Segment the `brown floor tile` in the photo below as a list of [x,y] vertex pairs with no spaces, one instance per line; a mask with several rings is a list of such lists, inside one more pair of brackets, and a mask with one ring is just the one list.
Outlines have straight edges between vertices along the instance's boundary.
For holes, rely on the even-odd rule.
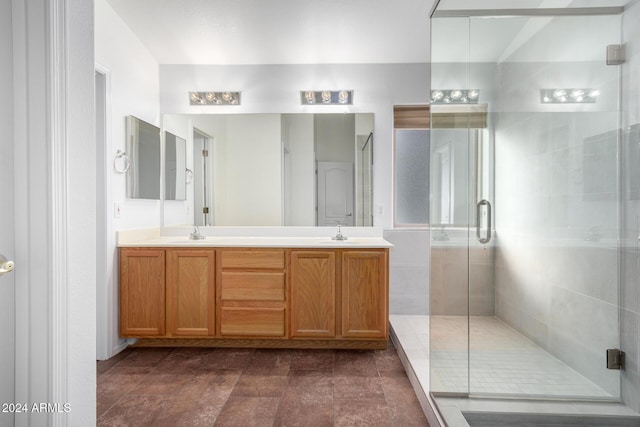
[[163,359],[169,355],[174,350],[171,348],[136,348],[114,366],[123,367],[127,366],[130,367],[154,367]]
[[372,399],[345,399],[335,400],[334,407],[335,426],[397,426],[392,420],[389,409],[384,399],[376,398]]
[[202,372],[197,374],[183,387],[181,392],[169,400],[170,404],[163,408],[154,421],[154,426],[179,427],[204,426],[212,426],[228,399],[240,375],[240,371],[223,370],[219,371]]
[[129,395],[122,398],[112,407],[97,420],[97,427],[112,427],[116,426],[121,427],[142,427],[154,425],[154,419],[167,403],[161,396],[134,396]]
[[360,350],[351,351],[341,350],[335,352],[334,367],[334,376],[378,376],[378,373],[372,351],[366,350],[358,351]]
[[305,350],[295,350],[292,356],[290,367],[291,370],[327,370],[332,371],[334,367],[334,350],[321,350],[307,349]]
[[209,354],[216,351],[216,349],[206,348],[176,348],[172,353],[158,363],[155,368],[160,371],[175,373],[192,373],[199,372],[202,366],[204,366],[210,358]]
[[389,343],[386,350],[377,350],[373,353],[375,362],[378,372],[389,372],[387,371],[405,373],[404,368],[402,364],[395,348]]
[[321,403],[329,403],[333,402],[334,389],[333,384],[334,379],[331,372],[323,371],[306,371],[290,371],[287,388],[283,398],[291,396],[296,396],[299,402],[308,404]]
[[334,377],[334,399],[364,399],[379,398],[384,399],[384,394],[381,379],[377,377]]
[[279,375],[265,375],[243,374],[239,379],[234,388],[232,395],[235,396],[260,397],[281,397],[289,379],[285,376]]
[[291,350],[269,349],[256,349],[243,372],[247,373],[273,375],[288,375],[292,354]]
[[116,355],[109,359],[104,361],[100,360],[97,361],[97,375],[101,375],[110,369],[114,366],[124,358],[129,355],[132,350],[131,348],[127,348],[122,351]]
[[248,427],[273,426],[276,413],[280,399],[276,397],[255,397],[233,396],[228,399],[221,412],[218,416],[214,425],[222,427],[231,426]]
[[172,396],[180,393],[186,384],[195,377],[195,374],[191,374],[179,373],[175,374],[171,373],[159,373],[153,372],[146,377],[136,386],[135,390],[130,392],[130,394],[143,395],[161,395]]
[[241,370],[215,370],[196,373],[184,386],[177,397],[184,400],[197,400],[205,396],[223,395],[226,399],[231,393],[241,375]]
[[97,417],[103,414],[123,396],[128,393],[135,390],[138,385],[150,374],[152,368],[122,367],[115,367],[97,377]]
[[303,393],[291,392],[287,392],[280,402],[274,426],[303,426],[307,427],[311,426],[315,427],[330,426],[334,426],[334,407],[332,399],[317,399],[319,400],[309,399],[310,395]]
[[381,379],[387,402],[392,419],[396,425],[409,426],[429,426],[417,397],[414,392],[412,386],[407,377],[400,377],[394,376],[392,377],[385,377]]
[[204,352],[200,355],[199,368],[201,370],[236,369],[245,369],[255,350],[253,349],[236,349],[218,348]]

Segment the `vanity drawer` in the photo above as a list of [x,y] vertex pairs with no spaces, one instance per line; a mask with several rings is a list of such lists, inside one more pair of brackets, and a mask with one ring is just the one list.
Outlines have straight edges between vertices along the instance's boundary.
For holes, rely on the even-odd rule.
[[223,269],[284,269],[285,265],[285,250],[222,250],[222,256],[221,265]]
[[221,272],[221,300],[226,301],[232,300],[239,301],[285,301],[285,276],[284,272],[247,272],[243,271],[239,272],[228,272]]
[[221,315],[221,334],[224,336],[250,336],[281,337],[285,337],[285,308],[243,307],[223,307]]

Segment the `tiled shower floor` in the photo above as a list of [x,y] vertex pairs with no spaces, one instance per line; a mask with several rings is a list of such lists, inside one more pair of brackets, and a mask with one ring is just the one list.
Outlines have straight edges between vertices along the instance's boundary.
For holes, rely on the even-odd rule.
[[[538,346],[497,318],[491,317],[471,317],[470,359],[471,375],[467,372],[467,321],[466,317],[448,316],[404,316],[393,315],[390,320],[394,332],[398,337],[423,388],[435,392],[460,393],[512,397],[579,398],[615,400],[610,394]],[[431,348],[429,353],[429,322],[433,322]],[[471,387],[466,386],[470,378]],[[432,382],[429,387],[429,374]]]

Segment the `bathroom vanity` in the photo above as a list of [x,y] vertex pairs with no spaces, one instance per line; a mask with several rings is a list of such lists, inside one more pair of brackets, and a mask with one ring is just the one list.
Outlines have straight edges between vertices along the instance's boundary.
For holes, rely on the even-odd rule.
[[385,348],[388,336],[388,250],[392,245],[380,238],[358,238],[339,242],[326,237],[209,237],[204,240],[158,236],[119,244],[120,284],[120,336],[138,339],[137,346],[200,346],[243,347],[334,348]]

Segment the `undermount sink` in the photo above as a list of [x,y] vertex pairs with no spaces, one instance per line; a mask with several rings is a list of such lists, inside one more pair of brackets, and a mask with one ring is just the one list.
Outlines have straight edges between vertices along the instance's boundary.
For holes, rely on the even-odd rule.
[[324,240],[320,243],[325,244],[354,244],[358,243],[358,240],[346,239],[348,240]]
[[183,243],[194,244],[203,244],[210,243],[210,241],[206,238],[202,239],[183,239],[169,242],[172,244],[179,244]]

